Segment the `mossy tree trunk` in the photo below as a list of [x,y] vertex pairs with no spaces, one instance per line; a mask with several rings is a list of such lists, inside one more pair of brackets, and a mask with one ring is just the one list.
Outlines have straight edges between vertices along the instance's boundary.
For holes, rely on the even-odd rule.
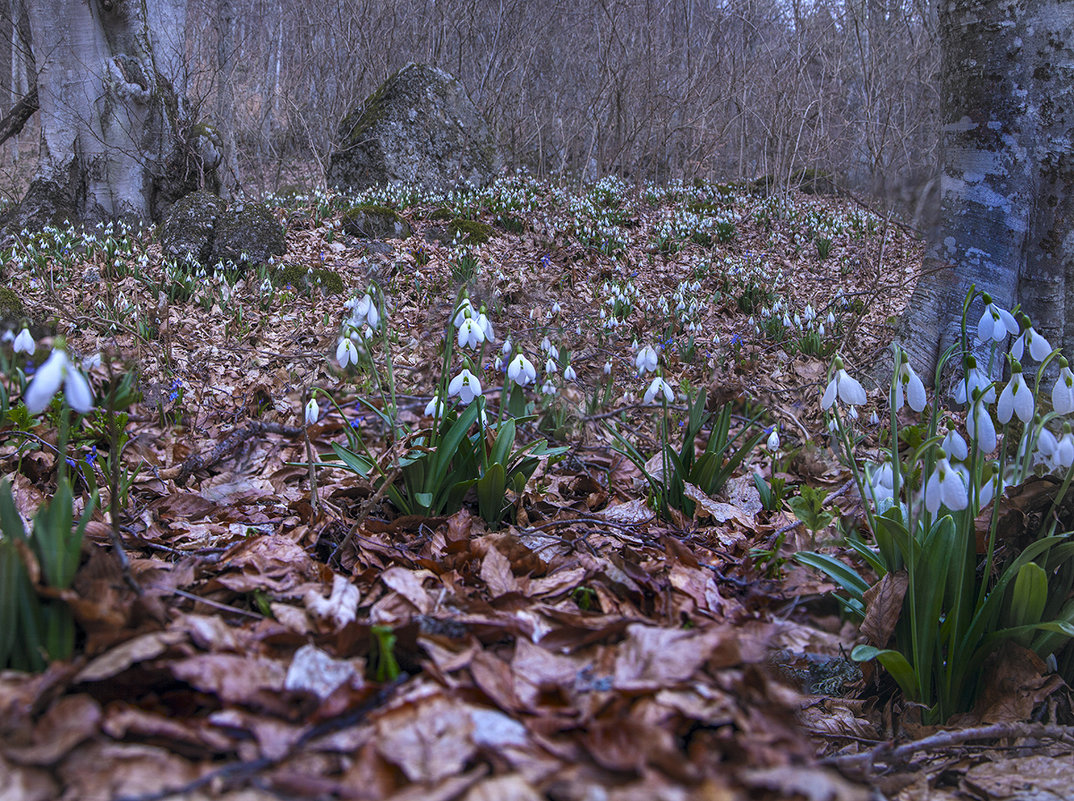
[[[941,137],[942,180],[940,220],[933,233],[928,265],[931,270],[919,283],[901,325],[899,338],[919,371],[933,372],[939,355],[958,338],[962,301],[971,284],[990,293],[997,303],[1008,309],[1020,302],[1037,329],[1074,357],[1074,230],[1071,213],[1074,200],[1074,168],[1071,135],[1074,130],[1074,3],[1057,0],[940,0],[938,7],[942,54]],[[971,326],[982,310],[977,304]]]
[[48,222],[65,218],[92,221],[120,218],[157,219],[175,199],[201,185],[217,190],[215,172],[220,160],[219,137],[210,127],[192,125],[184,94],[186,61],[183,41],[186,13],[185,0],[29,0],[29,14],[33,53],[38,68],[37,89],[42,134],[40,166],[16,217],[16,222]]

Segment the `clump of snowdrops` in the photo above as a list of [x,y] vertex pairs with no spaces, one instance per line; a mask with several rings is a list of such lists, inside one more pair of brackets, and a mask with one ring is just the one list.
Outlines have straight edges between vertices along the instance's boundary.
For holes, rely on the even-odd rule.
[[[923,705],[926,722],[940,722],[972,707],[982,688],[979,680],[986,660],[1002,645],[1014,643],[1050,660],[1074,637],[1074,540],[1057,515],[1074,473],[1074,436],[1065,417],[1074,411],[1074,377],[1067,363],[1023,314],[1018,318],[995,304],[989,296],[971,289],[963,305],[961,339],[942,355],[933,384],[938,387],[945,366],[952,361],[962,368],[953,399],[961,411],[959,424],[942,406],[939,392],[931,398],[902,348],[893,344],[895,369],[887,397],[888,428],[877,455],[859,452],[857,407],[867,402],[865,390],[835,357],[821,405],[829,414],[833,442],[852,471],[864,504],[873,543],[852,536],[847,542],[878,577],[873,587],[857,571],[829,555],[803,552],[796,558],[827,573],[842,588],[841,600],[847,612],[858,620],[883,618],[876,604],[894,604],[899,612],[893,630],[884,630],[851,652],[856,661],[877,660],[895,680],[909,701]],[[997,548],[998,500],[1006,490],[1044,472],[1058,475],[1055,497],[1039,531],[1021,552],[1011,554]],[[977,301],[984,305],[972,342],[966,321]],[[1048,366],[1057,359],[1060,370],[1050,389],[1043,382]],[[899,412],[908,405],[918,422],[900,427]],[[1038,365],[1028,382],[1023,363]],[[1009,353],[1001,347],[1014,336]]]

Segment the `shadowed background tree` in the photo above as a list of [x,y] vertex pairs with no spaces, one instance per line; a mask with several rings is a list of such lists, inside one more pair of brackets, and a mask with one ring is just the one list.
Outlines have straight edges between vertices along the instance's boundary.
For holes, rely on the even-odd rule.
[[28,7],[30,46],[36,68],[36,96],[41,134],[37,170],[17,214],[18,222],[75,219],[93,221],[120,218],[157,219],[171,202],[201,185],[219,191],[216,169],[221,160],[220,137],[211,127],[194,123],[186,97],[188,63],[185,52],[186,0],[30,0]]
[[920,280],[901,325],[900,338],[916,367],[933,373],[938,357],[958,336],[962,303],[971,283],[990,294],[1000,306],[1010,309],[1019,302],[1052,345],[1074,354],[1074,156],[1070,134],[1074,131],[1074,4],[1057,0],[945,0],[938,5],[942,71],[940,152],[942,161],[941,213],[929,259],[933,271]]

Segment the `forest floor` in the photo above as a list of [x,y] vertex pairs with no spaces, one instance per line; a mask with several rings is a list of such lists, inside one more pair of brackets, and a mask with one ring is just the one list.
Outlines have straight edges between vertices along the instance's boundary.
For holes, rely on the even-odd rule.
[[[865,525],[850,473],[831,448],[820,400],[834,353],[860,378],[879,362],[921,269],[922,245],[907,229],[846,199],[800,195],[766,198],[728,187],[688,185],[637,192],[610,180],[573,193],[517,179],[479,193],[432,199],[394,191],[364,198],[397,208],[414,228],[413,238],[373,243],[344,233],[339,221],[350,200],[319,195],[268,199],[287,229],[287,270],[166,270],[153,232],[49,232],[21,237],[2,273],[37,324],[39,364],[50,332],[64,336],[72,356],[103,358],[88,370],[100,406],[124,373],[134,373],[115,505],[105,412],[92,412],[73,428],[65,456],[76,481],[76,514],[100,487],[74,584],[62,593],[78,623],[75,656],[37,673],[0,673],[0,799],[562,799],[1002,799],[1067,797],[1074,748],[1057,733],[1069,707],[1066,688],[1033,676],[994,689],[989,702],[947,728],[924,725],[887,678],[848,659],[859,628],[841,617],[829,580],[792,560],[796,552],[815,548],[846,557],[843,535]],[[496,340],[478,349],[453,349],[450,378],[470,359],[490,423],[499,418],[504,368],[520,350],[536,365],[537,379],[517,400],[529,413],[517,425],[518,445],[543,440],[564,450],[539,460],[523,490],[506,492],[503,525],[486,524],[473,490],[437,515],[402,514],[384,484],[399,485],[398,458],[422,454],[414,434],[434,424],[426,409],[436,386],[460,288],[488,315]],[[659,484],[661,430],[678,450],[689,403],[700,393],[713,411],[726,407],[740,440],[763,433],[719,493],[658,516],[644,471],[620,451],[634,447]],[[13,407],[0,427],[0,464],[25,522],[56,489],[56,405],[48,416],[32,420]],[[373,281],[383,314],[354,365],[341,368],[336,356],[343,324]],[[667,406],[642,402],[653,375],[638,376],[637,352],[650,345],[675,396]],[[820,491],[818,530],[804,527],[786,503],[807,487]],[[336,461],[336,445],[376,461],[383,472],[308,465]],[[492,225],[487,243],[454,241],[453,219]],[[859,416],[863,450],[875,442],[875,389]],[[5,345],[5,383],[13,405],[19,396],[18,360]],[[126,577],[110,543],[118,530],[130,561]],[[315,420],[303,419],[314,388]]]

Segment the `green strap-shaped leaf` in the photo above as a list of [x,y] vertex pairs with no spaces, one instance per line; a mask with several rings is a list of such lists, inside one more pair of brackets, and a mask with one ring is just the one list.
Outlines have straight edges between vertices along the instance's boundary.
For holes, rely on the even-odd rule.
[[902,653],[889,649],[881,649],[867,645],[858,645],[851,651],[851,658],[858,662],[866,662],[875,659],[881,664],[896,681],[903,692],[910,700],[920,700],[920,690],[917,678],[910,664]]

